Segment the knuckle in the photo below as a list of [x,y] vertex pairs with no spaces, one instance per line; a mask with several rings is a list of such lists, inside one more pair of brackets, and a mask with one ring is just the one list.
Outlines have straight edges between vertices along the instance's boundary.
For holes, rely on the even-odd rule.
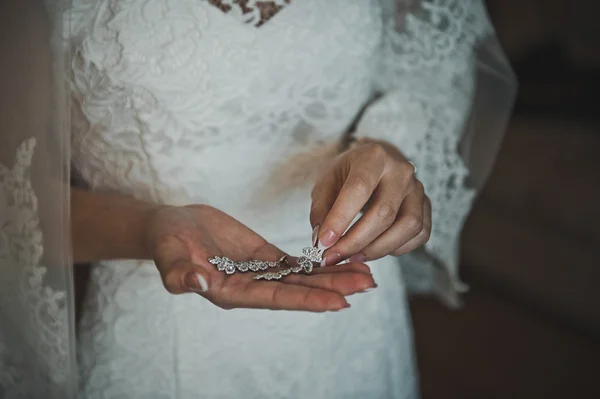
[[367,143],[369,144],[365,144],[365,152],[370,156],[378,158],[387,155],[386,149],[379,143]]
[[349,182],[352,189],[361,193],[368,194],[372,192],[373,185],[371,179],[368,175],[363,173],[356,176]]
[[404,222],[409,232],[414,236],[418,235],[422,231],[424,222],[423,216],[413,212],[408,215],[404,217]]
[[377,210],[377,214],[378,218],[386,224],[390,225],[394,222],[396,215],[397,211],[397,207],[391,203],[387,202],[379,205]]

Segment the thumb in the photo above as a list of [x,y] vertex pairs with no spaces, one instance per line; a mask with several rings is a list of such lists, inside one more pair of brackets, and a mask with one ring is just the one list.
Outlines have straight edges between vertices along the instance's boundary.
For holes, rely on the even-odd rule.
[[317,245],[319,231],[322,225],[333,206],[337,198],[339,191],[337,181],[333,172],[330,172],[317,181],[312,191],[312,200],[310,214],[310,223],[313,230],[313,246]]
[[207,270],[201,265],[193,264],[188,247],[182,240],[174,236],[164,236],[155,247],[154,256],[154,260],[159,271],[166,290],[172,294],[181,294],[190,292],[201,293],[207,292],[210,288],[211,278]]

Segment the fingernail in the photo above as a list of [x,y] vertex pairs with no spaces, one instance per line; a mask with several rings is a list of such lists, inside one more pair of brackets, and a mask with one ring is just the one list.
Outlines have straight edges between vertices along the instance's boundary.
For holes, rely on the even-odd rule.
[[321,267],[330,266],[336,265],[342,261],[342,257],[341,255],[336,253],[331,253],[333,254],[329,254],[325,257],[323,259],[321,263]]
[[329,248],[334,245],[337,240],[337,237],[335,232],[330,229],[328,229],[322,234],[321,235],[319,239],[318,246],[320,250],[325,250]]
[[313,248],[315,246],[316,246],[318,238],[318,234],[320,226],[321,225],[316,225],[313,230],[312,237]]
[[337,313],[347,310],[351,308],[351,305],[350,304],[346,302],[346,303],[341,309],[333,310],[333,312]]
[[358,293],[367,293],[373,291],[377,288],[377,284],[376,286],[368,288]]
[[359,253],[354,255],[349,258],[349,263],[363,263],[367,260],[365,255],[361,253]]
[[209,287],[207,282],[205,278],[201,274],[197,273],[188,273],[185,277],[185,283],[187,288],[195,292],[204,292],[208,291]]

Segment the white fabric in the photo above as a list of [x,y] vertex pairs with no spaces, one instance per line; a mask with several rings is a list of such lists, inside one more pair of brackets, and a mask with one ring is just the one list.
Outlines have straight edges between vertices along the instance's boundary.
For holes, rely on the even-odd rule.
[[[299,187],[269,202],[253,201],[258,189],[268,184],[269,176],[295,154],[338,139],[376,89],[388,30],[381,0],[294,0],[258,29],[239,13],[224,14],[205,0],[76,0],[69,14],[73,28],[73,92],[79,106],[74,109],[73,161],[81,177],[95,190],[114,191],[150,201],[169,204],[202,203],[217,207],[243,222],[286,251],[295,253],[310,241],[309,187]],[[154,266],[146,262],[106,262],[95,267],[80,329],[80,363],[84,398],[411,398],[417,395],[410,326],[402,277],[396,259],[389,258],[373,264],[374,275],[380,286],[375,292],[350,298],[352,309],[339,314],[322,315],[239,310],[225,312],[195,296],[172,297],[164,291]],[[469,83],[464,95],[422,79],[401,86],[367,111],[358,131],[376,136],[389,128],[401,133],[401,141],[385,135],[414,159],[426,186],[434,191],[434,200],[444,200],[445,221],[428,248],[443,256],[454,257],[452,246],[472,198],[472,192],[447,180],[463,178],[466,172],[453,148],[469,101]],[[466,58],[450,57],[443,60],[451,68],[466,69]],[[408,18],[405,32],[418,36],[416,22]],[[428,48],[440,45],[435,38],[423,37]],[[440,65],[442,80],[455,76]],[[440,8],[457,6],[458,2],[444,2]],[[424,86],[416,91],[403,94],[401,90]],[[421,37],[408,37],[408,45]]]

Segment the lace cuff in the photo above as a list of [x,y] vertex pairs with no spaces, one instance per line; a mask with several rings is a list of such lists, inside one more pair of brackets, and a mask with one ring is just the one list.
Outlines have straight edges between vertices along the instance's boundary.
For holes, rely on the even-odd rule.
[[[428,96],[413,91],[400,89],[389,93],[368,108],[358,126],[356,136],[383,139],[395,145],[418,167],[417,176],[423,183],[432,203],[433,228],[430,240],[425,246],[425,252],[418,254],[411,254],[403,257],[402,262],[409,290],[422,292],[434,290],[443,294],[444,301],[453,306],[458,303],[457,293],[464,288],[457,278],[458,256],[458,240],[460,231],[471,206],[476,190],[465,185],[469,171],[465,166],[457,150],[458,144],[468,111],[468,98],[460,92],[441,91],[435,96]],[[421,81],[422,86],[428,86],[428,81]]]
[[458,245],[460,232],[477,191],[466,183],[471,173],[459,148],[464,145],[465,130],[470,119],[475,90],[475,78],[477,67],[476,45],[484,38],[493,33],[482,2],[478,0],[423,0],[419,1],[387,0],[388,9],[384,9],[381,57],[374,84],[383,95],[366,109],[356,128],[356,136],[381,139],[396,145],[418,168],[417,176],[423,183],[432,203],[433,228],[430,240],[421,250],[402,257],[401,261],[408,289],[412,292],[437,292],[446,304],[454,306],[459,304],[459,293],[466,288],[458,279]]

